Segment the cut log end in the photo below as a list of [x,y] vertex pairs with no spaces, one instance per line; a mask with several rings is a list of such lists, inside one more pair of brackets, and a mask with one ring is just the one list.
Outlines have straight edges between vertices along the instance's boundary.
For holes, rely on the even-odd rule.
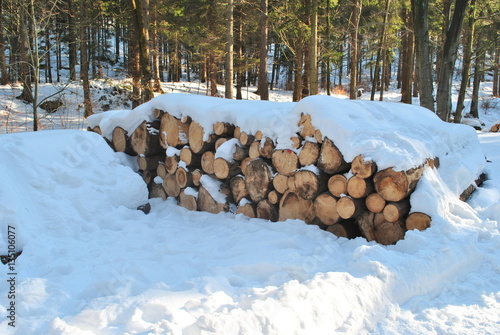
[[422,231],[430,227],[431,223],[431,218],[429,215],[422,213],[418,212],[414,212],[409,215],[406,219],[406,229],[409,230],[414,230],[416,229]]
[[263,199],[257,204],[256,213],[257,218],[259,218],[272,221],[272,222],[276,222],[278,219],[278,210],[276,205],[271,203],[268,199]]
[[291,150],[285,149],[287,150],[275,150],[272,155],[272,162],[277,171],[282,174],[288,176],[292,174],[298,168],[299,164],[298,157],[296,153]]
[[322,223],[326,225],[333,225],[339,221],[340,217],[337,211],[337,200],[331,194],[327,193],[321,193],[314,201],[314,211],[317,219]]
[[302,220],[309,224],[313,223],[315,218],[314,207],[312,200],[306,200],[302,198],[293,192],[287,191],[283,196],[280,201],[279,214],[279,221],[284,221],[288,219],[297,219]]
[[408,196],[414,189],[423,172],[423,166],[405,171],[395,171],[391,168],[386,169],[376,173],[374,177],[375,189],[386,201],[391,201],[395,202],[400,201]]
[[336,197],[339,198],[343,195],[347,194],[347,179],[344,175],[338,174],[337,175],[333,175],[328,181],[328,188],[330,193]]
[[376,172],[377,168],[376,163],[375,163],[371,161],[365,161],[364,156],[360,155],[359,155],[354,158],[354,159],[351,164],[351,169],[352,173],[360,178],[366,179],[367,178],[371,177]]

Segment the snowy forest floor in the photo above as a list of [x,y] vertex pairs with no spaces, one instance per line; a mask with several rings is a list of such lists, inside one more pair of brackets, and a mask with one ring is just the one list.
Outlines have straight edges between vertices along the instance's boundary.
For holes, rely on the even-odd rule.
[[[42,109],[38,109],[41,129],[86,129],[86,122],[83,116],[83,93],[80,83],[69,83],[41,84],[39,98],[45,98],[61,90],[57,96],[62,99],[63,106],[54,113],[48,113]],[[22,86],[18,84],[0,86],[0,133],[9,133],[23,131],[30,131],[33,127],[32,106],[15,98],[21,94]],[[120,80],[108,78],[101,80],[93,80],[91,92],[94,112],[98,113],[104,110],[131,109],[129,94],[131,87],[131,79]],[[491,97],[492,89],[492,82],[486,82],[481,84],[481,93],[479,99],[479,120],[473,120],[465,118],[463,122],[481,126],[484,130],[488,130],[493,123],[500,119],[500,98]],[[163,93],[187,93],[204,95],[208,94],[206,83],[194,82],[171,82],[162,84]],[[292,101],[292,92],[280,89],[270,90],[270,101]],[[388,92],[384,92],[384,101],[399,102],[401,97],[398,89],[393,84]],[[260,100],[259,96],[255,94],[257,87],[244,87],[242,94],[244,100]],[[455,108],[459,85],[455,82],[452,94],[453,108]],[[466,117],[470,106],[471,93],[470,91],[465,101],[465,109],[464,113]],[[370,92],[364,92],[360,98],[362,100],[370,100]],[[224,96],[224,86],[219,86],[220,97]],[[419,105],[419,98],[413,98],[413,104]],[[349,98],[345,95],[333,95],[342,98]],[[378,92],[375,99],[378,100],[379,94]],[[323,90],[320,94],[326,94]]]

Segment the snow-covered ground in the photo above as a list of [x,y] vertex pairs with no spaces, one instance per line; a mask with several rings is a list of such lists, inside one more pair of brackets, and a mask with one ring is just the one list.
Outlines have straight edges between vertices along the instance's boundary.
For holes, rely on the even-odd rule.
[[[489,178],[467,203],[461,203],[434,169],[427,169],[421,188],[436,190],[435,215],[430,229],[407,232],[405,239],[392,246],[382,246],[362,239],[346,240],[297,220],[273,223],[259,219],[249,219],[241,215],[189,212],[172,201],[150,200],[153,210],[147,215],[135,209],[148,201],[146,187],[136,170],[134,160],[123,154],[114,153],[97,134],[75,130],[56,130],[43,132],[0,135],[0,196],[1,250],[7,250],[9,241],[24,250],[12,269],[5,265],[0,266],[0,333],[37,334],[410,334],[497,334],[500,327],[500,134],[479,133],[480,147],[488,159],[485,170]],[[500,119],[500,109],[487,110],[488,120]],[[15,307],[15,328],[9,326],[12,300]],[[276,92],[275,100],[290,100],[286,92]],[[180,83],[173,91],[185,90]],[[15,299],[8,297],[14,289]]]

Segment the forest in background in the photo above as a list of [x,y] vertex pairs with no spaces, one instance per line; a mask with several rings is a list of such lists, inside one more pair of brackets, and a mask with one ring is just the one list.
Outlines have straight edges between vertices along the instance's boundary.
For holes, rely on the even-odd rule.
[[[360,92],[370,92],[372,100],[381,100],[391,84],[401,89],[401,102],[412,103],[412,97],[419,97],[421,105],[434,111],[442,120],[460,122],[468,87],[472,86],[470,113],[478,117],[478,95],[480,84],[486,77],[493,82],[492,95],[499,96],[500,20],[500,3],[483,0],[289,0],[197,0],[0,0],[0,84],[22,83],[23,90],[19,98],[33,105],[33,114],[36,122],[38,107],[48,99],[39,99],[38,85],[42,83],[80,81],[84,92],[85,117],[93,113],[90,98],[90,80],[102,78],[109,69],[116,70],[122,67],[133,83],[132,101],[134,107],[152,98],[155,92],[161,92],[161,82],[199,81],[208,83],[210,95],[218,96],[217,85],[225,85],[224,97],[242,99],[242,87],[255,86],[261,99],[268,100],[270,90],[277,87],[293,91],[293,101],[322,92],[344,93],[355,100]],[[452,110],[451,97],[452,81],[461,81],[456,109]]]

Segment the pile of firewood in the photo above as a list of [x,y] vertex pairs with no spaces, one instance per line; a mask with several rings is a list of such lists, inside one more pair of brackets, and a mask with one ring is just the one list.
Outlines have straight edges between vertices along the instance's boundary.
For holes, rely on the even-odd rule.
[[[277,221],[300,219],[309,224],[316,224],[338,236],[353,238],[359,236],[385,244],[393,244],[404,237],[405,231],[415,229],[424,230],[430,226],[431,218],[423,213],[415,212],[410,214],[410,196],[423,173],[425,163],[436,167],[438,159],[429,160],[407,171],[396,171],[390,168],[379,171],[375,163],[358,156],[351,162],[346,162],[343,155],[333,142],[312,125],[310,115],[302,115],[299,125],[301,130],[291,140],[294,146],[287,149],[276,149],[276,143],[258,131],[252,134],[244,132],[236,125],[219,122],[214,123],[212,129],[207,130],[190,118],[179,119],[159,109],[153,111],[156,120],[152,122],[145,121],[130,134],[120,127],[115,127],[108,142],[114,150],[137,156],[137,161],[144,180],[148,185],[150,197],[175,197],[179,205],[188,209],[214,213],[231,211],[253,217]],[[99,127],[89,129],[100,133]]]

